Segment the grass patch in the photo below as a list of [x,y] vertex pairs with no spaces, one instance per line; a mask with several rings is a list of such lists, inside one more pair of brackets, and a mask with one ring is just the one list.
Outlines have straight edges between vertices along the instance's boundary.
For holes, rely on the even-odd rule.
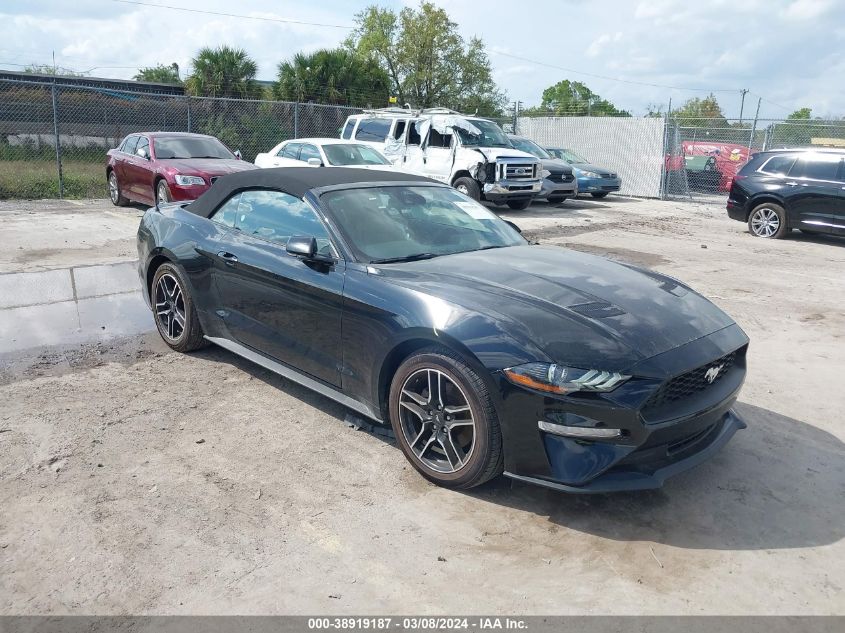
[[[0,199],[35,199],[59,197],[59,184],[55,161],[39,160],[0,160]],[[88,198],[103,198],[108,196],[104,162],[96,163],[82,161],[63,161],[64,197],[77,199]]]

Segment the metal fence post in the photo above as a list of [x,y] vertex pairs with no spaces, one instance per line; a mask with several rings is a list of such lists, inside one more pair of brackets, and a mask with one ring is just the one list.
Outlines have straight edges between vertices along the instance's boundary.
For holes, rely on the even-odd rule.
[[299,103],[298,101],[294,103],[294,139],[299,137],[298,131],[299,107]]
[[749,140],[748,149],[749,157],[750,155],[753,142],[756,130],[762,98],[759,98],[758,102],[753,123]]
[[52,96],[52,103],[54,130],[55,148],[57,170],[59,189],[59,198],[63,198],[63,180],[60,139],[58,109],[58,89],[54,80],[51,88]]
[[669,116],[668,112],[664,115],[663,138],[663,154],[661,162],[659,194],[661,200],[666,200],[667,196],[666,186],[667,182],[667,172],[666,168],[667,156],[669,152],[668,144],[669,132]]

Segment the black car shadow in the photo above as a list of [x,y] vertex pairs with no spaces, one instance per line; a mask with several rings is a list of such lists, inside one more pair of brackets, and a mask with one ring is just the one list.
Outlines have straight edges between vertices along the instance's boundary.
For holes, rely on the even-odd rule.
[[845,236],[816,233],[812,234],[796,231],[791,231],[784,239],[791,241],[816,243],[841,247],[845,247]]
[[650,541],[687,549],[756,550],[810,547],[835,543],[845,536],[845,447],[838,438],[813,426],[749,404],[739,404],[736,409],[748,423],[748,429],[739,432],[725,448],[711,460],[666,482],[662,490],[596,495],[569,494],[499,478],[467,493],[479,499],[533,513],[547,518],[551,523],[605,538],[622,541]]
[[[736,409],[748,423],[717,456],[700,466],[667,481],[659,490],[597,495],[570,494],[517,482],[502,476],[472,490],[454,492],[545,517],[550,523],[593,535],[621,541],[649,541],[690,549],[745,550],[798,548],[832,544],[845,537],[845,445],[833,435],[802,422],[753,405],[739,404]],[[344,428],[353,423],[379,441],[396,446],[390,427],[365,420],[346,407],[225,350],[214,346],[192,353],[198,357],[233,366],[336,419]]]

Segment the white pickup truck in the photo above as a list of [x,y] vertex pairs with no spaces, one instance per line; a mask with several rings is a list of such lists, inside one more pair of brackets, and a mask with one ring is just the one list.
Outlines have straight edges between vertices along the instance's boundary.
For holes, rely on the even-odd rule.
[[507,204],[512,209],[525,209],[540,191],[544,174],[540,161],[530,154],[514,149],[504,132],[495,122],[472,116],[466,116],[444,108],[417,110],[398,108],[383,108],[349,116],[341,132],[341,138],[371,145],[380,150],[397,169],[449,183],[463,193],[475,199]]

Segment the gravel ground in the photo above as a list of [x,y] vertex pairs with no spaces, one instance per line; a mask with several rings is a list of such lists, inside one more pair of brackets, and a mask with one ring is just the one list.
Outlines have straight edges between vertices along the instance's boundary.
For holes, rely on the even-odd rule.
[[[795,236],[776,242],[752,238],[717,205],[609,198],[600,202],[584,199],[505,214],[534,239],[651,267],[686,281],[730,313],[750,335],[749,374],[738,408],[749,424],[717,457],[653,492],[574,497],[500,479],[467,493],[442,490],[420,479],[388,437],[349,426],[346,409],[214,347],[186,356],[168,351],[148,325],[127,336],[115,321],[138,323],[138,314],[111,313],[97,322],[79,318],[78,332],[58,345],[23,348],[14,322],[35,319],[59,305],[48,300],[26,308],[0,307],[0,614],[506,613],[533,614],[845,614],[845,462],[842,378],[845,374],[845,239]],[[132,261],[139,209],[114,210],[106,201],[0,203],[0,282],[14,288],[29,272]],[[110,285],[106,298],[132,296],[136,289]],[[68,302],[80,308],[85,301],[75,284]],[[119,310],[139,310],[137,301],[120,301]]]

